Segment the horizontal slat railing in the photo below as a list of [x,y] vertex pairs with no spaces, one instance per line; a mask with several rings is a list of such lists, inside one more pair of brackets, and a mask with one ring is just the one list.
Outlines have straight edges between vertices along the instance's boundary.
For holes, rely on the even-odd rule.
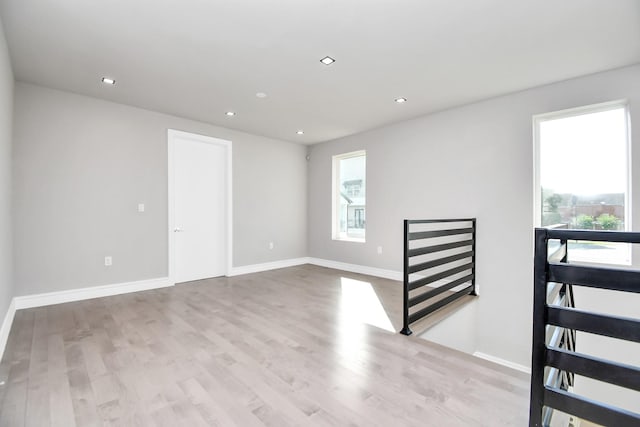
[[[550,263],[548,270],[548,280],[552,282],[566,283],[589,287],[626,292],[640,293],[638,271],[613,268],[594,267],[575,265]],[[610,280],[611,276],[615,276],[615,281]]]
[[561,327],[610,337],[635,342],[640,342],[640,321],[635,319],[606,315],[597,314],[569,308],[557,307],[548,307],[547,311],[548,323]]
[[548,230],[549,234],[549,239],[569,240],[588,241],[627,243],[640,243],[640,232],[629,232],[607,231],[578,230],[564,229],[555,229],[553,230]]
[[[597,313],[575,309],[573,286],[579,286],[632,293],[640,293],[640,271],[634,270],[567,264],[567,241],[572,240],[616,242],[621,243],[640,243],[640,233],[633,233],[600,231],[536,229],[536,245],[534,265],[534,304],[530,420],[529,425],[535,427],[548,426],[556,410],[606,426],[628,427],[640,425],[640,414],[575,394],[572,388],[574,374],[638,392],[640,388],[640,366],[634,366],[603,359],[575,351],[576,330],[640,344],[640,319]],[[549,240],[561,242],[561,246],[550,253]]]
[[464,265],[453,268],[430,276],[408,283],[409,285],[409,290],[415,290],[426,285],[428,285],[451,276],[455,274],[463,272],[469,270],[473,270],[474,265],[473,263],[469,263]]
[[548,365],[563,370],[568,371],[597,380],[638,391],[640,391],[640,368],[610,361],[561,349],[555,349],[551,348],[547,350],[547,357],[546,361]]
[[422,271],[428,269],[455,261],[467,258],[471,258],[474,252],[470,251],[468,252],[462,253],[445,257],[430,261],[409,266],[409,274]]
[[473,275],[470,274],[461,278],[440,286],[417,296],[409,299],[409,306],[412,307],[427,300],[428,299],[434,297],[455,287],[470,281],[473,279]]
[[433,253],[467,246],[472,246],[473,242],[472,240],[462,240],[464,241],[455,242],[444,244],[414,249],[410,249],[408,252],[408,256],[411,257]]
[[[475,295],[475,251],[476,221],[472,219],[422,220],[404,220],[404,324],[401,333],[408,335],[412,333],[408,325],[466,295]],[[459,288],[456,292],[453,288]]]
[[640,420],[640,415],[635,413],[574,394],[563,390],[545,387],[544,398],[544,404],[564,412],[605,426],[626,427],[638,427]]
[[441,230],[421,232],[409,233],[409,240],[419,240],[432,238],[436,237],[440,237],[456,235],[461,234],[469,234],[473,232],[473,228],[466,228],[462,229]]
[[465,295],[469,295],[473,289],[473,285],[469,285],[469,286],[460,291],[460,293],[453,294],[442,299],[437,301],[431,305],[420,310],[414,313],[409,316],[409,324],[413,323],[416,321],[441,308]]

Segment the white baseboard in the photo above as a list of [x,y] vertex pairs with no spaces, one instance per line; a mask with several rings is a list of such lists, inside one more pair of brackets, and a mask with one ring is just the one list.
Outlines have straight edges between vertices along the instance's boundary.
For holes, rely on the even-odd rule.
[[249,265],[237,267],[233,267],[231,271],[228,275],[229,277],[260,272],[265,271],[289,267],[301,265],[309,263],[309,258],[305,257],[301,257],[303,258],[298,258],[282,260],[258,264]]
[[2,359],[6,346],[8,338],[15,315],[16,310],[38,307],[89,299],[167,287],[175,285],[167,278],[158,278],[131,282],[75,289],[14,297],[11,302],[8,309],[3,322],[0,326],[0,360]]
[[332,260],[308,257],[297,258],[258,264],[249,265],[232,268],[229,277],[260,272],[264,271],[295,266],[306,264],[311,264],[324,267],[367,275],[394,280],[402,280],[402,272],[354,264],[345,263]]
[[50,305],[76,301],[128,293],[148,290],[166,287],[175,285],[167,277],[123,283],[82,288],[54,292],[14,297],[15,307],[16,310]]
[[[350,272],[399,281],[403,281],[403,273],[400,271],[390,270],[367,266],[347,263],[326,259],[311,257],[302,257],[300,258],[290,259],[271,262],[237,267],[232,268],[231,272],[228,277],[254,273],[306,264],[310,264]],[[447,283],[447,280],[443,280],[436,283],[440,284]]]
[[7,343],[12,324],[15,316],[15,311],[16,311],[14,299],[12,299],[8,308],[0,329],[0,360],[2,360]]
[[495,356],[480,352],[473,352],[473,356],[499,364],[531,375],[531,368],[526,366],[509,361]]
[[308,258],[308,263],[320,266],[367,275],[400,281],[403,281],[403,274],[399,271],[389,270],[372,267],[346,263],[330,260],[310,257],[312,258]]

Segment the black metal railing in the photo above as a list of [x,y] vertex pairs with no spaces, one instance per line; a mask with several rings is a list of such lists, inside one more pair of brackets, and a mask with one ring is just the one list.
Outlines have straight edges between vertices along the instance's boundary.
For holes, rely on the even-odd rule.
[[410,324],[466,295],[476,295],[475,278],[476,244],[476,218],[465,219],[404,220],[404,284],[403,327],[400,332],[405,335],[411,335]]
[[[544,328],[546,337],[545,342],[548,348],[552,348],[565,349],[569,351],[575,351],[576,331],[573,329],[568,329],[553,325],[548,325]],[[550,283],[547,289],[546,303],[552,306],[557,306],[575,308],[575,300],[573,294],[573,288],[571,284],[561,283]],[[553,367],[546,367],[544,375],[544,382],[545,386],[560,389],[564,391],[568,391],[570,387],[574,385],[574,377],[573,373]],[[567,240],[559,240],[548,245],[548,249],[554,249],[547,257],[549,262],[564,263],[568,262],[568,249]],[[553,412],[553,408],[545,407],[542,413],[542,425],[550,425]],[[557,225],[548,226],[547,229],[567,229],[566,224],[555,224]]]
[[567,263],[569,240],[629,243],[640,243],[640,233],[551,229],[535,229],[534,287],[532,366],[529,425],[534,427],[549,426],[554,409],[603,425],[623,427],[640,425],[640,414],[590,399],[572,392],[570,388],[574,382],[575,374],[640,392],[640,367],[623,364],[576,352],[576,331],[580,331],[640,343],[640,320],[601,314],[576,309],[573,287],[578,286],[625,292],[640,293],[640,270],[586,266]]

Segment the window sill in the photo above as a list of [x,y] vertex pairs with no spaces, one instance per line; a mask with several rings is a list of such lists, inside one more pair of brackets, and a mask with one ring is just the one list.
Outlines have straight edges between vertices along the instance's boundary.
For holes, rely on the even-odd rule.
[[594,248],[590,248],[594,242],[568,241],[568,261],[572,263],[597,267],[629,267],[632,265],[631,258],[631,245],[622,243],[595,242],[599,245]]
[[350,242],[361,243],[365,243],[366,241],[365,239],[361,238],[340,237],[339,237],[333,237],[333,239],[331,240],[338,241]]
[[583,259],[577,260],[573,260],[569,259],[568,263],[573,264],[585,266],[598,267],[612,267],[631,268],[633,263],[629,260],[619,260],[621,261],[612,260],[608,262],[602,262],[590,260]]

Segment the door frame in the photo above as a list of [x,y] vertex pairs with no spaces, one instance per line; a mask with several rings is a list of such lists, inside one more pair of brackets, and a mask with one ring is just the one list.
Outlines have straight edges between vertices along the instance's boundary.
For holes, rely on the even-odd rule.
[[230,276],[232,271],[233,238],[232,193],[232,142],[230,141],[203,135],[171,129],[167,129],[168,150],[167,154],[168,162],[168,180],[167,180],[168,192],[168,276],[171,283],[175,285],[175,235],[174,231],[175,226],[174,189],[174,150],[178,139],[187,139],[198,142],[217,145],[223,147],[226,153],[225,168],[226,166],[226,186],[225,190],[226,194],[225,224],[226,270],[225,276]]

